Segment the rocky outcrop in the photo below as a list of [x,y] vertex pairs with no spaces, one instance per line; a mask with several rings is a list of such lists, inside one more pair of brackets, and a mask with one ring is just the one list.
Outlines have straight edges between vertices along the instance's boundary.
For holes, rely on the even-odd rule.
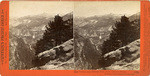
[[99,64],[102,68],[107,69],[122,70],[139,70],[140,64],[140,39],[139,39],[137,40],[136,40],[129,44],[114,51],[108,53],[103,56],[103,57],[99,62]]
[[129,63],[124,61],[124,60],[117,61],[110,66],[106,67],[105,68],[105,69],[110,70],[140,70],[140,58],[135,59],[133,62],[129,62]]
[[99,58],[101,54],[99,52],[96,48],[91,42],[90,40],[81,36],[76,33],[73,35],[75,35],[74,37],[75,41],[74,42],[75,46],[74,44],[75,58],[75,69],[80,70],[94,69],[98,69],[99,68],[98,61]]
[[16,37],[12,35],[11,34],[10,32],[10,36],[11,38],[9,40],[9,69],[14,70],[28,69],[34,66],[32,64],[32,60],[34,57],[34,53],[32,49],[30,49],[30,46],[24,42],[25,41],[21,38]]
[[49,50],[39,53],[34,61],[33,61],[35,66],[37,67],[33,68],[32,67],[32,71],[34,69],[42,69],[46,70],[53,69],[75,69],[73,68],[74,66],[74,60],[73,55],[74,57],[73,44],[73,39],[69,40],[64,43]]

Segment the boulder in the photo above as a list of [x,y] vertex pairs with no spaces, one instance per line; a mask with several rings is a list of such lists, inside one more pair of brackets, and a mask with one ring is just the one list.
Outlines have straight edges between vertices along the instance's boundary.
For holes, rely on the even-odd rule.
[[54,61],[59,62],[57,61],[63,62],[67,61],[72,58],[73,58],[74,53],[73,48],[73,39],[71,39],[69,40],[64,43],[49,50],[39,53],[33,61],[33,65],[34,63],[35,67],[40,66],[42,66],[50,62],[50,61]]
[[[116,62],[120,62],[120,64],[125,63],[130,63],[139,58],[140,58],[140,39],[136,40],[127,45],[116,50],[105,54],[102,58],[102,59],[99,60],[99,63],[102,68],[104,68],[112,65]],[[118,63],[117,67],[119,65]]]

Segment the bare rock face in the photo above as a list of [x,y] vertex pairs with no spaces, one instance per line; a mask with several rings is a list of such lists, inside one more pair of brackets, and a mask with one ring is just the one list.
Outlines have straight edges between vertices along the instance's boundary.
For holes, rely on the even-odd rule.
[[75,69],[80,70],[94,69],[98,69],[99,67],[98,60],[100,56],[100,54],[98,50],[97,51],[96,46],[93,45],[90,40],[80,36],[81,35],[76,34],[75,35],[74,39],[76,40],[74,42],[75,46],[74,44],[75,58]]
[[[101,67],[109,69],[113,69],[112,68],[116,70],[120,68],[120,69],[124,67],[122,66],[126,66],[129,65],[133,66],[133,64],[138,64],[135,66],[139,67],[140,65],[140,60],[139,62],[140,58],[140,39],[136,40],[129,44],[114,51],[108,53],[103,56],[103,57],[99,62],[101,66]],[[129,70],[134,69],[131,67],[127,68],[127,67],[124,69]],[[135,68],[136,70],[140,68]]]
[[35,66],[37,67],[31,69],[43,69],[45,70],[48,69],[46,70],[51,69],[74,69],[71,67],[75,67],[73,65],[74,61],[73,54],[74,56],[73,45],[73,39],[69,40],[64,43],[49,50],[39,53],[34,61],[33,61]]
[[31,47],[27,44],[25,42],[22,38],[19,38],[12,35],[12,38],[9,39],[10,42],[9,47],[10,45],[9,49],[10,47],[9,52],[9,69],[13,70],[17,70],[28,69],[32,67],[32,60],[34,57],[34,51],[33,53],[32,49],[28,48]]
[[132,62],[128,62],[130,63],[124,61],[124,60],[117,61],[110,66],[106,67],[105,68],[105,69],[110,70],[140,70],[140,58],[138,58]]

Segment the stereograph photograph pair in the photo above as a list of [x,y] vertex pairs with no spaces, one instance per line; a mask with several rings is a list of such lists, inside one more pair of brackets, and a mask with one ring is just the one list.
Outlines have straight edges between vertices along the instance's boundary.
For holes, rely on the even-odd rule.
[[140,70],[140,1],[92,1],[94,2],[86,1],[53,1],[10,1],[9,5],[9,65],[9,69],[12,70]]

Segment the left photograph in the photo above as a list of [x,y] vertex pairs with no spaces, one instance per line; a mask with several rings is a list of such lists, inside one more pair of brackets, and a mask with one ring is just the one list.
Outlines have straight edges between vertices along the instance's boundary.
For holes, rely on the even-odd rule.
[[73,40],[73,7],[74,7],[72,2],[59,2],[51,1],[53,2],[41,1],[29,1],[10,1],[9,22],[9,69],[12,70],[73,70],[74,68],[74,61]]

